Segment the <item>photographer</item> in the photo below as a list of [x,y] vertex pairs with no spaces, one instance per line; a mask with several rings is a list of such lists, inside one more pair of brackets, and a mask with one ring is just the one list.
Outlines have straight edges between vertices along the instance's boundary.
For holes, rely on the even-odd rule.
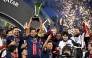
[[65,48],[62,49],[62,55],[59,55],[55,58],[61,58],[59,57],[64,58],[72,58],[73,57],[72,54],[72,50],[70,46],[67,45],[63,47]]
[[71,56],[72,53],[71,48],[71,47],[67,45],[63,47],[65,48],[62,49],[62,55]]

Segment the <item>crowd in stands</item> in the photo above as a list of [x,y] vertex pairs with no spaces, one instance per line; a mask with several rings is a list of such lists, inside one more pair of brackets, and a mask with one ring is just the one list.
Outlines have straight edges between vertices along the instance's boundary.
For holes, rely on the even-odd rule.
[[44,7],[42,7],[46,13],[47,13],[54,23],[57,24],[58,21],[61,17],[63,20],[63,24],[70,28],[70,29],[75,27],[74,26],[74,25],[80,27],[82,27],[80,25],[82,21],[82,20],[86,21],[86,24],[88,24],[88,28],[90,28],[91,25],[90,24],[91,21],[90,18],[92,15],[92,10],[91,12],[92,8],[92,0],[49,0],[51,1],[44,0],[43,2],[42,0]]
[[76,26],[73,28],[73,32],[71,35],[68,30],[69,30],[67,26],[63,26],[62,20],[64,19],[60,19],[59,22],[60,27],[59,28],[59,32],[56,31],[58,30],[54,27],[51,28],[50,26],[50,22],[48,19],[48,25],[47,30],[48,30],[45,34],[44,30],[45,31],[43,26],[42,24],[42,20],[40,17],[38,22],[40,23],[40,24],[39,28],[35,29],[32,26],[31,28],[31,24],[33,21],[31,17],[30,20],[30,21],[25,23],[24,25],[24,29],[20,30],[18,27],[14,27],[8,30],[6,30],[1,27],[0,28],[0,58],[61,58],[59,57],[64,58],[64,57],[71,58],[92,58],[92,26],[89,30],[87,27],[87,26],[83,20],[81,27],[82,27],[82,30],[79,29],[78,26]]
[[[66,18],[64,19],[64,23],[69,26],[69,28],[73,28],[73,26],[74,24],[78,26],[81,26],[77,24],[80,24],[83,18],[84,20],[86,20],[87,24],[89,24],[89,26],[90,26],[90,24],[88,20],[89,18],[87,18],[91,16],[91,14],[90,13],[92,13],[90,8],[91,6],[88,6],[88,8],[86,8],[87,5],[86,5],[86,3],[88,4],[88,2],[90,2],[91,0],[87,2],[86,2],[87,0],[83,0],[81,3],[80,1],[66,0],[66,1],[65,0],[63,1],[63,0],[61,0],[63,7],[61,13],[59,12],[61,14],[61,16],[63,16],[63,18]],[[83,2],[86,2],[86,3]],[[85,6],[84,5],[85,5]],[[90,28],[90,27],[89,27]]]

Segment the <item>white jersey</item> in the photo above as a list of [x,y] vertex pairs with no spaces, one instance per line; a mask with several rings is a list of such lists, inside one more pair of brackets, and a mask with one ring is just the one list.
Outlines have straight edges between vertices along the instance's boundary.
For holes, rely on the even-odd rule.
[[70,44],[72,48],[73,45],[72,40],[67,40],[66,42],[62,40],[61,42],[60,40],[59,46],[58,44],[59,48],[60,56],[62,54],[62,50],[65,45]]
[[[4,46],[3,45],[3,40],[0,36],[0,47]],[[1,53],[1,49],[0,51]]]
[[81,44],[82,43],[81,39],[82,41],[82,36],[80,35],[77,37],[71,37],[72,40],[77,43]]
[[[71,37],[72,40],[77,43],[81,44],[81,45],[83,49],[85,44],[84,39],[84,32],[83,34],[78,36],[79,37]],[[88,34],[86,33],[85,37],[88,37]]]

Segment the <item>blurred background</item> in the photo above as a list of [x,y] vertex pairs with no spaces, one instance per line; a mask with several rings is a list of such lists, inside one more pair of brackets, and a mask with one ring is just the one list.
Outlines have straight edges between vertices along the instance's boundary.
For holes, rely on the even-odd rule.
[[[5,29],[15,26],[19,27],[21,30],[23,27],[24,23],[29,21],[30,17],[34,16],[34,2],[41,2],[42,4],[42,5],[39,16],[43,19],[44,26],[47,27],[47,23],[45,23],[47,19],[49,19],[51,21],[51,25],[56,27],[58,29],[59,24],[58,24],[60,19],[64,20],[63,21],[63,26],[69,26],[67,27],[71,30],[73,28],[75,27],[73,26],[78,26],[81,30],[81,24],[83,21],[87,23],[86,24],[90,30],[91,26],[92,28],[92,0],[0,0],[0,26],[3,26]],[[36,24],[31,25],[34,26],[36,28],[38,28],[38,24],[40,23],[36,22],[35,22]]]

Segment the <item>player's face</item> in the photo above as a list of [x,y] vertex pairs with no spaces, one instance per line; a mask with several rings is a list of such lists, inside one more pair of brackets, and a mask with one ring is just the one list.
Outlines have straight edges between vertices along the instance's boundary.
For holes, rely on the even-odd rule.
[[65,28],[62,30],[68,32],[68,28]]
[[92,30],[89,30],[88,32],[91,37],[92,35]]
[[88,49],[89,51],[92,50],[92,47],[90,43],[88,46]]
[[16,28],[13,30],[13,34],[16,36],[20,35],[19,34],[19,30],[20,29]]
[[52,42],[50,42],[47,44],[47,48],[50,50],[52,50],[53,46]]
[[56,34],[56,36],[57,40],[61,39],[61,34]]
[[33,37],[37,36],[36,35],[36,30],[31,30],[30,35]]
[[9,31],[7,35],[8,36],[12,36],[13,35],[12,31]]
[[56,29],[51,29],[51,30],[53,33],[53,35],[56,35]]
[[66,40],[64,41],[68,40],[68,36],[66,35],[61,36],[63,37],[63,40]]
[[27,52],[27,50],[25,48],[22,53],[22,55],[26,55],[24,56],[28,55]]
[[79,29],[75,28],[74,31],[75,36],[76,35],[80,33]]

